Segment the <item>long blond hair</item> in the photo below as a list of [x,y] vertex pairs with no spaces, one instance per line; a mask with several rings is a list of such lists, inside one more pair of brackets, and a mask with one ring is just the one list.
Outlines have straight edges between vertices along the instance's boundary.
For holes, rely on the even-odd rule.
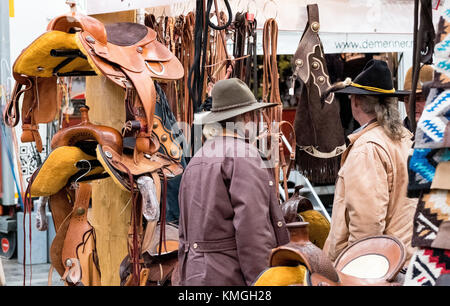
[[364,112],[368,114],[372,114],[376,115],[376,118],[379,125],[383,127],[384,130],[389,137],[394,140],[399,140],[403,138],[405,134],[402,122],[400,118],[398,107],[398,99],[395,97],[381,97],[369,95],[362,95],[361,104],[361,108]]

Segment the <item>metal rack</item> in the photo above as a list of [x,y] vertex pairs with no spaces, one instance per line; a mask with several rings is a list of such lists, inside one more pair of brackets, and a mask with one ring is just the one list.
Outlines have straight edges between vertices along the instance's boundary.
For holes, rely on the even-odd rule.
[[[300,195],[301,195],[309,199],[313,205],[314,209],[322,213],[326,217],[329,222],[331,222],[331,218],[328,212],[322,202],[318,194],[319,189],[324,194],[334,194],[334,186],[327,186],[313,187],[309,180],[299,172],[295,170],[292,170],[289,176],[288,181],[295,183],[294,187],[295,186],[302,185],[305,187],[300,190]],[[284,191],[282,186],[280,183],[279,188],[281,197],[284,202]],[[294,188],[292,188],[287,190],[291,195],[294,191]],[[280,177],[282,178],[282,172]]]

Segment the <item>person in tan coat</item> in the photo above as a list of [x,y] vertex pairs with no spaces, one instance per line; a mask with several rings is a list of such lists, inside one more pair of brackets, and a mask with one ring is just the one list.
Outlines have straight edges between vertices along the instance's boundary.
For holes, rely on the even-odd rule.
[[362,73],[347,87],[335,92],[350,94],[353,117],[360,123],[361,127],[348,137],[350,142],[341,159],[341,166],[336,183],[330,232],[323,249],[331,260],[335,261],[344,248],[361,238],[378,235],[389,235],[395,237],[403,243],[407,250],[405,268],[413,253],[411,242],[413,227],[413,218],[417,200],[407,198],[408,172],[407,160],[409,151],[412,146],[412,133],[404,127],[399,116],[396,96],[403,93],[393,90],[391,74],[385,62],[374,60],[368,63]]

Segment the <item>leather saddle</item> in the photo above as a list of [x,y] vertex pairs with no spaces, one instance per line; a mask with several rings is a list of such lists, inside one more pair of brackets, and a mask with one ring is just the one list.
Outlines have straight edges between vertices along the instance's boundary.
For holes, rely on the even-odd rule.
[[308,222],[294,222],[287,225],[291,235],[291,242],[272,251],[269,260],[269,268],[262,272],[253,285],[259,286],[284,285],[319,286],[390,286],[401,285],[394,281],[405,262],[405,247],[398,239],[386,235],[374,236],[361,239],[344,249],[333,265],[328,258],[319,248],[309,241]]
[[[102,75],[125,90],[125,103],[126,117],[122,131],[106,126],[93,124],[89,120],[88,107],[81,107],[82,123],[58,131],[53,137],[51,143],[52,151],[43,164],[33,175],[27,189],[26,203],[31,203],[31,197],[49,197],[49,203],[57,234],[52,244],[50,254],[52,264],[68,285],[100,285],[100,274],[95,243],[95,231],[87,219],[88,208],[92,203],[90,181],[110,177],[124,190],[130,191],[133,204],[132,219],[129,232],[130,258],[158,234],[160,243],[173,245],[164,238],[169,230],[165,220],[166,194],[161,194],[161,185],[166,186],[167,180],[183,173],[181,147],[171,126],[167,124],[161,94],[154,80],[175,80],[184,76],[183,66],[170,51],[156,40],[156,32],[143,25],[132,23],[118,23],[106,25],[91,17],[76,13],[72,13],[54,18],[49,24],[46,31],[21,53],[14,64],[15,90],[4,114],[5,122],[11,126],[17,125],[20,118],[18,111],[20,97],[23,93],[22,120],[23,134],[22,141],[35,141],[38,151],[43,150],[37,124],[54,121],[60,107],[58,100],[58,77]],[[133,257],[132,262],[133,269],[141,264]],[[142,227],[145,222],[147,226],[144,235]],[[158,230],[154,229],[159,219]],[[143,223],[142,215],[148,219]]]
[[[125,160],[126,154],[120,157],[122,162],[123,172],[113,167],[113,162],[99,161],[102,157],[100,153],[106,155],[110,152],[122,152],[123,148],[122,135],[116,130],[110,127],[92,124],[88,119],[88,107],[81,107],[82,119],[80,124],[63,129],[57,132],[52,139],[52,151],[41,167],[33,175],[29,184],[27,194],[31,197],[48,196],[50,208],[56,231],[56,235],[50,250],[50,256],[52,264],[68,285],[100,285],[100,273],[95,244],[95,233],[94,229],[87,220],[87,214],[91,199],[90,181],[111,177],[110,167],[121,180],[118,184],[133,193],[140,193],[141,198],[149,198],[148,194],[138,186],[139,178],[144,177],[150,177],[155,191],[156,202],[164,209],[166,203],[162,200],[160,174],[165,178],[181,174],[183,170],[182,166],[163,153],[157,152],[135,164],[132,156]],[[161,221],[155,232],[150,229],[157,221],[148,221],[146,231],[141,243],[144,248],[154,250],[154,248],[146,247],[146,240],[152,241],[153,247],[155,239],[161,237],[163,242],[173,247],[174,242],[166,242],[166,235],[162,236],[160,228],[170,226]],[[157,257],[160,263],[172,268],[176,263],[176,256]],[[141,232],[135,233],[130,230],[129,236],[137,235],[141,236]],[[107,148],[111,151],[102,152],[101,147]],[[144,211],[147,207],[143,202],[141,210]],[[151,280],[154,272],[152,268],[150,275]],[[138,224],[142,224],[141,217]],[[176,250],[178,245],[176,240]]]
[[156,32],[146,26],[134,23],[118,23],[106,25],[94,18],[76,13],[71,13],[54,18],[47,27],[47,32],[39,37],[18,56],[13,67],[13,73],[16,83],[11,100],[4,113],[5,122],[11,126],[17,125],[20,117],[18,110],[19,97],[24,94],[24,104],[22,108],[22,125],[25,132],[22,141],[36,141],[38,151],[42,151],[42,143],[38,130],[38,124],[54,120],[59,106],[57,96],[57,76],[102,75],[127,91],[125,101],[127,113],[128,135],[134,135],[136,151],[152,154],[158,150],[158,143],[153,137],[156,91],[152,80],[175,80],[184,77],[184,68],[175,56],[163,45],[156,40]]

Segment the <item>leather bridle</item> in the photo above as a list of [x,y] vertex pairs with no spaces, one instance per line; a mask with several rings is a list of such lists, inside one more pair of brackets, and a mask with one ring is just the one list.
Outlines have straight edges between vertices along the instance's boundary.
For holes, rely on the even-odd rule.
[[[287,182],[290,172],[295,160],[295,149],[296,151],[295,131],[292,124],[282,119],[282,103],[279,88],[279,79],[277,55],[278,26],[275,19],[271,18],[265,21],[263,32],[263,101],[266,102],[276,103],[277,105],[263,112],[263,117],[268,129],[267,134],[275,138],[271,141],[274,146],[270,150],[278,150],[278,155],[275,159],[274,164],[274,175],[276,183],[280,181],[280,168],[283,173],[283,187],[286,201],[289,197]],[[287,140],[282,130],[285,125],[290,129],[290,144]],[[291,149],[289,156],[289,162],[286,161],[285,148]],[[278,124],[275,133],[272,128],[273,124]],[[282,142],[288,142],[290,147],[288,148],[287,144]],[[277,194],[279,197],[279,192],[277,188]]]

